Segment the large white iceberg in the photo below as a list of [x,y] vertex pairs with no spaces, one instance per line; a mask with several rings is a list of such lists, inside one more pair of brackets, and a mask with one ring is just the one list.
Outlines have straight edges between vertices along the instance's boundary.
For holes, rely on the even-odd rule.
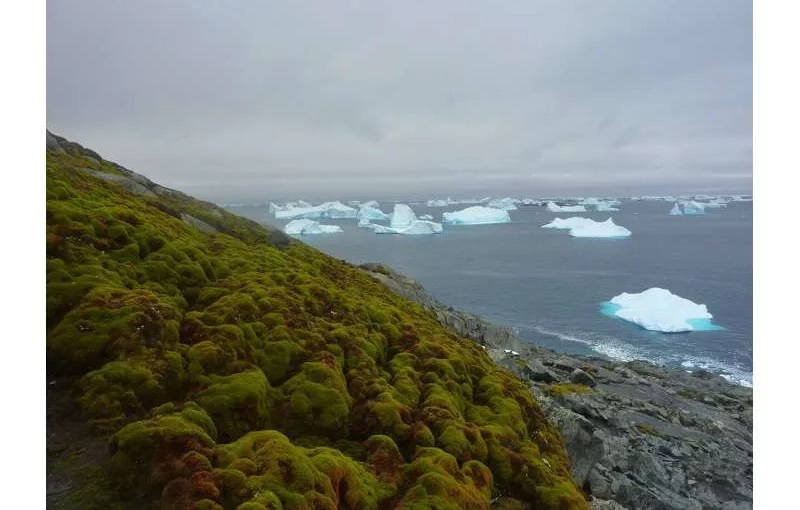
[[678,202],[675,202],[675,203],[673,207],[668,214],[673,215],[683,215],[683,213],[680,208]]
[[381,225],[371,224],[372,230],[377,234],[396,234],[415,235],[438,234],[443,233],[442,224],[429,221],[421,220],[414,220],[412,224],[402,227],[388,227]]
[[405,228],[411,226],[417,219],[412,209],[407,204],[395,204],[393,212],[391,216],[390,227],[394,229],[401,228]]
[[555,203],[551,201],[547,203],[547,209],[552,212],[586,212],[586,208],[582,205],[566,206],[560,206]]
[[683,211],[685,215],[699,215],[705,213],[705,205],[696,201],[691,200],[689,201],[682,202],[683,207]]
[[631,236],[631,231],[624,227],[614,223],[612,218],[608,218],[605,222],[597,222],[590,219],[580,223],[570,229],[569,236],[585,238],[589,237],[594,238],[619,238]]
[[332,219],[355,218],[357,214],[357,209],[345,205],[337,201],[335,202],[326,202],[317,206],[311,206],[305,202],[303,205],[287,205],[282,208],[274,210],[274,216],[278,219],[320,219],[325,218]]
[[603,222],[598,222],[588,218],[576,216],[564,219],[560,218],[556,218],[548,224],[542,225],[542,228],[563,229],[568,229],[571,236],[573,237],[614,238],[621,238],[631,236],[631,231],[624,227],[615,224],[611,217]]
[[622,293],[603,304],[603,313],[631,322],[649,330],[670,333],[722,329],[710,322],[713,317],[708,311],[706,306],[675,295],[663,288],[654,287],[640,293]]
[[323,225],[316,221],[308,219],[297,219],[289,222],[284,228],[284,233],[294,235],[319,234],[343,232],[340,226],[334,225]]
[[443,223],[455,225],[476,225],[483,224],[506,223],[510,222],[510,216],[506,210],[489,207],[479,206],[472,206],[459,211],[442,213]]
[[520,202],[520,200],[507,197],[500,199],[495,199],[488,202],[487,205],[490,208],[506,210],[506,211],[517,210],[516,204]]

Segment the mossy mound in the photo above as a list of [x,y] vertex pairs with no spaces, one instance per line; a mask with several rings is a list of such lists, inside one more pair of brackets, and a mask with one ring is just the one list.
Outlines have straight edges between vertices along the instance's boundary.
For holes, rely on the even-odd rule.
[[[395,295],[361,270],[207,204],[159,186],[72,144],[67,151],[47,151],[47,353],[49,376],[79,376],[75,389],[80,409],[98,432],[111,434],[111,462],[105,475],[119,487],[121,502],[129,494],[143,494],[159,508],[305,509],[310,508],[486,508],[498,496],[546,509],[585,508],[587,503],[569,475],[569,462],[557,430],[545,418],[526,384],[496,366],[478,345],[447,332],[419,306]],[[97,177],[97,172],[117,173],[142,185],[149,192]],[[200,229],[187,215],[214,227]]]

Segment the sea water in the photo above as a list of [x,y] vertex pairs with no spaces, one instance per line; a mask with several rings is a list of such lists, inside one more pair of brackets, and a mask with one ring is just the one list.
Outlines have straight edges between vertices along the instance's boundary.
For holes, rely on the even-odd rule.
[[[381,262],[420,282],[430,294],[444,303],[482,315],[490,321],[514,328],[524,339],[566,354],[602,356],[620,360],[645,359],[659,364],[691,370],[700,368],[721,374],[733,382],[752,386],[752,202],[739,202],[695,216],[669,216],[672,203],[659,201],[623,201],[619,212],[552,213],[539,206],[523,206],[510,213],[512,223],[474,226],[444,226],[444,234],[419,236],[375,235],[371,230],[357,227],[357,220],[327,220],[323,222],[342,226],[344,232],[336,234],[299,236],[305,242],[333,256],[355,263]],[[602,313],[603,303],[623,292],[636,293],[659,286],[694,302],[706,305],[718,329],[671,334],[648,331]],[[557,217],[565,218],[578,215],[601,221],[609,217],[634,233],[628,239],[586,239],[570,237],[568,231],[539,228]],[[229,210],[260,222],[281,227],[287,222],[273,219],[265,207],[237,207]],[[467,207],[459,205],[433,209],[417,203],[412,206],[417,216],[428,213],[441,222],[441,213]],[[383,210],[391,213],[392,203],[382,203]]]

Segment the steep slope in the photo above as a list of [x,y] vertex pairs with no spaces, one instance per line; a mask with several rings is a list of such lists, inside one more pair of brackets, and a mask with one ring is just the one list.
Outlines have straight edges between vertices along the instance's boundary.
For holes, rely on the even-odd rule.
[[[48,394],[48,477],[70,469],[66,448],[50,448],[57,431],[69,429],[70,439],[108,438],[108,452],[94,451],[92,475],[74,476],[53,507],[300,509],[305,508],[489,508],[493,501],[504,508],[585,509],[587,503],[570,476],[569,461],[557,429],[548,422],[526,385],[493,363],[480,346],[446,331],[420,306],[398,296],[359,269],[214,206],[160,186],[72,142],[47,134],[47,379],[67,383],[63,392]],[[73,402],[78,418],[74,427],[64,426],[70,415]]]

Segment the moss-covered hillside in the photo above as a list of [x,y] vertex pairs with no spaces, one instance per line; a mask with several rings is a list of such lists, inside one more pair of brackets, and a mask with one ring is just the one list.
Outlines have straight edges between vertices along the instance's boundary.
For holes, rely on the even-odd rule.
[[[586,502],[569,475],[569,462],[556,428],[547,421],[526,386],[492,362],[478,345],[449,333],[417,305],[399,297],[355,267],[218,208],[157,185],[73,143],[48,134],[47,175],[47,378],[72,381],[70,397],[95,436],[108,439],[108,452],[90,487],[105,487],[105,508],[136,500],[135,508],[260,509],[409,508],[488,509],[494,500],[505,508],[586,509]],[[99,506],[89,489],[76,491],[75,507]]]

